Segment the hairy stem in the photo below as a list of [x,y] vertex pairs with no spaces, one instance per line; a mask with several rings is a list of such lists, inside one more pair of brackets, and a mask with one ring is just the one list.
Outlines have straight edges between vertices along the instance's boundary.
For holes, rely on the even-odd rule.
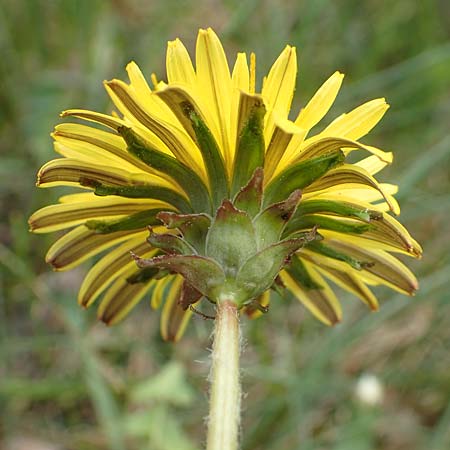
[[241,395],[239,373],[239,354],[240,350],[239,319],[236,305],[232,301],[224,300],[217,305],[212,358],[210,404],[207,441],[207,450],[238,450],[238,435],[240,419],[240,401]]

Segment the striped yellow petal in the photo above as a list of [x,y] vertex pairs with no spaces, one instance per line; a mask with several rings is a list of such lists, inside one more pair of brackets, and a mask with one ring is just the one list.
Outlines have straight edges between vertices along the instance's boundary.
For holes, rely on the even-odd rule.
[[363,144],[355,140],[333,136],[331,137],[324,137],[317,140],[314,138],[306,140],[298,150],[298,160],[303,160],[318,156],[336,150],[343,150],[345,154],[349,154],[352,151],[360,149],[376,155],[380,160],[389,164],[393,161],[393,154],[390,152],[386,152],[371,146]]
[[108,89],[113,100],[116,104],[129,118],[133,117],[134,119],[156,135],[167,147],[175,157],[188,166],[195,168],[200,171],[202,170],[202,159],[199,151],[195,144],[182,128],[171,122],[166,121],[155,115],[146,109],[133,92],[125,83],[120,80],[113,80],[106,83],[106,88]]
[[152,185],[161,183],[160,178],[151,174],[138,171],[134,173],[129,172],[120,168],[84,162],[77,159],[69,158],[61,158],[50,161],[43,166],[38,173],[37,182],[37,186],[42,187],[65,186],[92,186],[96,181],[111,186],[144,185]]
[[66,202],[61,204],[51,205],[43,208],[35,212],[29,219],[30,229],[35,232],[42,233],[46,233],[72,227],[93,218],[119,218],[119,216],[126,216],[137,212],[159,207],[163,208],[169,206],[165,203],[157,200],[145,199],[132,199],[110,196],[110,197],[91,199],[87,205],[85,201],[77,202]]
[[[379,209],[379,206],[383,204],[380,201],[384,199],[379,191],[375,190],[371,187],[357,185],[356,189],[347,185],[344,185],[342,190],[336,189],[328,191],[317,191],[308,193],[304,193],[303,198],[306,199],[317,197],[324,198],[332,198],[338,201],[341,199],[342,201],[357,202],[360,204],[365,204],[369,205],[368,208]],[[387,183],[379,183],[384,195],[389,196],[390,202],[396,201],[393,196],[398,192],[398,186]]]
[[[82,143],[75,148],[79,152],[75,159],[80,159],[82,154],[85,158],[89,158],[88,161],[92,158],[92,154],[85,150],[83,152],[83,146],[87,143],[96,147],[91,147],[100,158],[96,156],[96,162],[110,155],[110,161],[113,156],[113,160],[123,168],[132,171],[138,170],[155,174],[164,178],[167,182],[168,177],[156,171],[128,152],[125,142],[121,136],[83,125],[70,123],[66,123],[55,126],[55,131],[52,135],[56,141],[65,144],[66,147],[73,147],[73,143]],[[63,154],[69,157],[69,155]]]
[[71,109],[62,112],[60,116],[64,118],[66,117],[73,116],[81,118],[90,121],[101,124],[109,128],[116,130],[120,127],[126,125],[126,122],[119,118],[104,114],[87,110],[79,109]]
[[78,298],[79,304],[88,308],[108,286],[117,278],[126,273],[136,271],[136,266],[135,262],[131,256],[130,251],[146,257],[150,257],[156,255],[156,250],[153,250],[145,240],[149,232],[142,232],[110,252],[97,262],[89,271],[84,279],[79,291]]
[[319,273],[315,270],[311,264],[305,264],[311,277],[322,287],[319,289],[308,289],[303,287],[290,275],[285,271],[280,272],[280,276],[284,284],[305,307],[317,318],[322,322],[328,325],[333,325],[340,322],[342,314],[341,307],[335,295],[327,283]]
[[162,303],[164,299],[164,293],[167,286],[169,284],[173,277],[169,276],[167,276],[163,278],[155,281],[155,285],[152,293],[151,300],[151,307],[154,309],[158,309]]
[[[72,116],[103,125],[117,131],[120,127],[133,125],[135,131],[149,142],[149,144],[161,151],[167,153],[171,153],[169,149],[162,140],[158,138],[155,134],[136,121],[132,124],[127,118],[121,119],[114,112],[111,116],[95,112],[79,109],[65,110],[61,115],[63,117],[67,117]],[[111,97],[116,98],[115,94],[111,91],[107,89]]]
[[381,243],[388,243],[398,248],[396,249],[403,251],[415,257],[420,258],[422,254],[422,248],[410,235],[406,229],[394,218],[387,214],[383,214],[383,220],[376,220],[371,223],[371,229],[363,235],[365,237],[374,239]]
[[355,274],[350,270],[341,271],[331,267],[327,266],[321,262],[321,265],[316,266],[318,271],[337,285],[353,294],[365,303],[372,311],[376,311],[380,308],[377,299],[367,286],[359,279],[359,274]]
[[[373,263],[372,265],[367,265],[361,272],[367,278],[390,287],[402,293],[413,295],[418,288],[418,283],[416,278],[410,270],[401,262],[396,258],[383,250],[367,248],[358,243],[358,238],[346,238],[336,237],[328,232],[323,232],[326,237],[326,244],[334,248],[339,251],[341,251],[358,260]],[[320,254],[320,258],[327,258]]]
[[53,244],[48,251],[46,257],[46,262],[52,265],[54,270],[61,271],[72,269],[91,257],[123,241],[134,237],[136,233],[131,233],[128,231],[123,231],[107,234],[98,234],[94,231],[89,229],[83,225],[81,225],[67,233]]
[[176,276],[167,294],[167,297],[164,304],[161,316],[160,326],[161,334],[164,340],[168,341],[177,342],[183,335],[189,320],[192,315],[191,309],[183,310],[178,301],[183,281],[182,276]]
[[99,306],[97,313],[98,319],[109,325],[113,325],[124,319],[138,302],[142,300],[144,296],[149,290],[151,286],[149,283],[141,283],[131,284],[127,282],[126,278],[118,278],[107,291]]
[[300,112],[295,121],[296,125],[307,130],[309,130],[319,123],[329,110],[334,102],[340,89],[344,76],[341,72],[336,71],[318,90],[307,104]]
[[381,185],[376,180],[376,179],[363,169],[354,165],[344,164],[331,170],[321,178],[306,188],[305,192],[321,191],[326,189],[331,192],[354,188],[360,185],[370,187],[378,191],[394,213],[398,213],[396,205],[392,203],[389,195],[385,193]]
[[145,78],[137,65],[132,61],[127,65],[126,69],[130,80],[129,89],[139,100],[145,110],[151,111],[167,121],[176,123],[173,113],[170,110],[151,90]]
[[378,249],[398,253],[402,253],[417,258],[421,258],[422,252],[421,246],[406,232],[401,230],[406,230],[397,222],[395,224],[387,222],[390,219],[395,220],[385,213],[383,221],[372,221],[370,225],[372,228],[362,234],[347,234],[329,230],[321,229],[321,234],[341,240],[345,242],[353,242],[365,248]]

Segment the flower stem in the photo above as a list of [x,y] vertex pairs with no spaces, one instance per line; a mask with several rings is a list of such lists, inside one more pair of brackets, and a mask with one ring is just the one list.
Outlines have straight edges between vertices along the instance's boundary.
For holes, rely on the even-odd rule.
[[226,300],[218,303],[217,307],[212,357],[210,407],[207,441],[207,450],[238,450],[238,435],[240,419],[240,402],[241,396],[239,370],[239,354],[240,350],[239,319],[236,305],[232,301]]

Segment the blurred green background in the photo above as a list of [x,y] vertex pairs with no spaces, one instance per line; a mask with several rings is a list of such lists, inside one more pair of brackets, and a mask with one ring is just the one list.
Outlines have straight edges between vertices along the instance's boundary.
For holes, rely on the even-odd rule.
[[[385,97],[392,106],[386,117],[364,142],[395,152],[395,163],[380,178],[400,185],[401,220],[424,246],[424,258],[421,262],[408,261],[420,278],[421,289],[413,299],[378,288],[383,308],[376,314],[368,314],[363,305],[341,293],[345,311],[345,321],[332,330],[321,326],[294,301],[279,300],[264,318],[244,324],[243,382],[244,392],[242,449],[317,450],[442,450],[450,448],[450,133],[450,9],[447,1],[381,0],[302,1],[250,0],[147,1],[143,0],[3,0],[0,4],[0,193],[2,215],[0,233],[0,448],[7,450],[125,450],[189,450],[202,448],[207,407],[207,384],[211,323],[194,316],[185,338],[176,346],[160,341],[158,315],[145,302],[122,324],[110,330],[95,321],[95,310],[81,311],[76,304],[76,291],[87,267],[55,275],[44,262],[44,254],[55,236],[29,235],[26,220],[32,211],[55,200],[63,191],[34,189],[35,173],[43,163],[54,156],[49,134],[63,109],[79,107],[107,112],[111,107],[101,83],[105,79],[125,77],[124,65],[134,58],[148,76],[153,71],[164,79],[165,42],[179,36],[192,51],[198,27],[212,26],[219,33],[229,56],[240,50],[257,52],[258,76],[263,75],[287,42],[298,47],[300,68],[294,108],[295,112],[335,69],[347,73],[343,89],[329,118],[372,98]],[[377,405],[366,405],[355,392],[358,381],[365,372],[375,375],[385,392]]]

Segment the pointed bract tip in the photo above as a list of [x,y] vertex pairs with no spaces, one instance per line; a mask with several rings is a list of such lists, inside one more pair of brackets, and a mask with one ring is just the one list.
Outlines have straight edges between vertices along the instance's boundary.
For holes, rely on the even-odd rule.
[[141,266],[142,262],[142,258],[132,251],[129,252],[131,256],[134,260],[138,266],[139,267],[143,267]]

